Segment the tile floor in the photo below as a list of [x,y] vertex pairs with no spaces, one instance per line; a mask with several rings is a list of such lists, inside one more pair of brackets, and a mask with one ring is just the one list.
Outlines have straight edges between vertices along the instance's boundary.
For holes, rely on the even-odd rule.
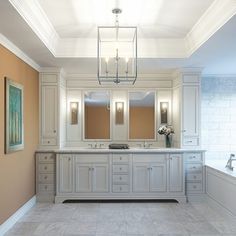
[[10,236],[24,235],[57,236],[63,235],[68,236],[73,235],[84,236],[186,236],[214,236],[236,236],[236,217],[231,217],[218,213],[206,204],[200,203],[188,204],[148,202],[132,203],[78,203],[56,204],[37,204],[5,235]]

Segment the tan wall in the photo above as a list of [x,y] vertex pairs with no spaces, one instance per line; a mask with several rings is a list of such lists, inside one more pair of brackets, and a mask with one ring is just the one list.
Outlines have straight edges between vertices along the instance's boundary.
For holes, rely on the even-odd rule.
[[155,111],[153,107],[130,107],[129,113],[129,130],[130,128],[129,135],[130,139],[154,139],[155,134],[154,115],[154,111]]
[[[39,126],[38,113],[39,108],[38,101],[39,98],[38,93],[38,72],[33,69],[1,45],[0,46],[0,225],[32,197],[35,195],[35,164],[34,153],[38,143],[38,124]],[[4,77],[6,76],[23,85],[24,89],[24,139],[25,145],[24,150],[5,155],[4,152],[4,104],[5,100],[4,95]]]
[[106,106],[85,106],[85,138],[94,139],[109,139],[110,137],[110,112],[107,108]]

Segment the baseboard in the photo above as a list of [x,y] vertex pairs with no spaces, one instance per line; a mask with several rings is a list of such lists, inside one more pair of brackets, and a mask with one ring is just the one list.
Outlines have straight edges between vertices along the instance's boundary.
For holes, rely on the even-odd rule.
[[36,196],[34,196],[28,201],[20,208],[9,218],[2,224],[0,226],[0,236],[4,235],[19,219],[33,207],[36,203]]

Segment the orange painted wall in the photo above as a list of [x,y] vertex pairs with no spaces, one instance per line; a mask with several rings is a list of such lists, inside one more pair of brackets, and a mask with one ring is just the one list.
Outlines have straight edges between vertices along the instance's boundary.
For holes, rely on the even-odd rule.
[[155,113],[154,107],[130,107],[129,114],[130,112],[129,119],[129,135],[130,139],[154,139],[155,134],[154,115],[154,111]]
[[[39,75],[37,71],[32,68],[8,50],[1,45],[0,46],[0,224],[1,224],[30,199],[35,195],[35,164],[34,153],[38,143],[39,117],[38,119],[39,103],[39,97],[38,90],[39,86],[38,79]],[[4,77],[6,76],[24,86],[24,141],[25,145],[24,150],[5,155],[4,152],[4,105],[5,101],[4,94]]]
[[110,112],[107,108],[106,106],[85,106],[85,138],[94,139],[109,139],[110,137]]

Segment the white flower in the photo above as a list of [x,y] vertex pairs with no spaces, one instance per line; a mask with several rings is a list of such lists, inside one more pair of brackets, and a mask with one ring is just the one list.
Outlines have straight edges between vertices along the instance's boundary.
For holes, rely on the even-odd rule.
[[165,125],[161,126],[158,130],[158,133],[161,135],[166,135],[167,136],[174,133],[174,131],[172,127],[170,126]]

